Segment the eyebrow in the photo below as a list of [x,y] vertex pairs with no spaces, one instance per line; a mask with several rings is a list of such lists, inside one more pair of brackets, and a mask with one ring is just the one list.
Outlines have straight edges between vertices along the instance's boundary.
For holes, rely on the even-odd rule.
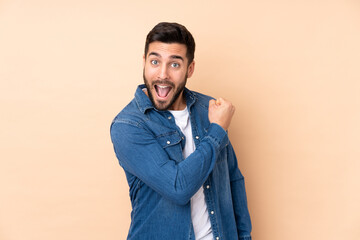
[[[170,58],[175,59],[179,59],[183,61],[184,61],[183,57],[182,57],[178,55],[171,55]],[[150,52],[148,55],[149,56],[153,56],[151,55],[161,58],[161,55],[158,53],[154,52]]]
[[184,61],[183,57],[182,57],[178,55],[171,55],[173,56],[169,56],[174,59],[179,59],[183,61]]

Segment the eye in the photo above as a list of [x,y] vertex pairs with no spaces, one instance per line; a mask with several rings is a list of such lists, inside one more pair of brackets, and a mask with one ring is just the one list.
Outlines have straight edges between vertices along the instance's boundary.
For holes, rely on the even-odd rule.
[[152,60],[150,61],[152,65],[157,65],[158,63],[158,61],[156,60]]
[[181,65],[177,63],[173,63],[172,62],[171,67],[177,68]]

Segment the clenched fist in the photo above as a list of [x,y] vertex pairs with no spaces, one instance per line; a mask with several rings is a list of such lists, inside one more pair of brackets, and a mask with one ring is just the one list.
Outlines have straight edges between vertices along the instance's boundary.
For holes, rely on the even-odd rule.
[[235,111],[235,107],[228,101],[222,98],[218,98],[217,100],[213,100],[213,99],[209,101],[209,119],[210,123],[216,123],[220,125],[223,129],[227,130],[230,125],[232,117]]

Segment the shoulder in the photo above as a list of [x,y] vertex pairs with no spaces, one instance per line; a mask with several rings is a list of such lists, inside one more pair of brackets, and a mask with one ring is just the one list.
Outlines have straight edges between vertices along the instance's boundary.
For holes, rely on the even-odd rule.
[[208,109],[209,103],[210,100],[215,98],[208,95],[198,92],[194,91],[190,91],[192,95],[193,95],[196,100],[196,104],[197,104],[206,108],[207,109]]
[[123,108],[115,117],[112,122],[111,127],[115,124],[122,124],[120,123],[127,124],[137,126],[138,126],[142,125],[140,124],[146,121],[146,117],[139,109],[135,100],[134,98],[130,103]]

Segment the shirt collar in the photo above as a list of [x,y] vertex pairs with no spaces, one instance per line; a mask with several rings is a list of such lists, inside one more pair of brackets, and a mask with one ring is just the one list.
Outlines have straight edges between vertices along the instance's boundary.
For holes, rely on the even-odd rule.
[[[139,109],[142,113],[144,113],[149,109],[153,109],[157,111],[158,111],[153,105],[148,96],[144,93],[142,89],[147,87],[144,85],[146,84],[142,84],[138,86],[136,91],[135,94],[135,100]],[[193,104],[195,103],[196,99],[196,98],[195,94],[191,91],[189,89],[185,88],[184,90],[184,94],[186,101],[188,109],[190,109]]]

